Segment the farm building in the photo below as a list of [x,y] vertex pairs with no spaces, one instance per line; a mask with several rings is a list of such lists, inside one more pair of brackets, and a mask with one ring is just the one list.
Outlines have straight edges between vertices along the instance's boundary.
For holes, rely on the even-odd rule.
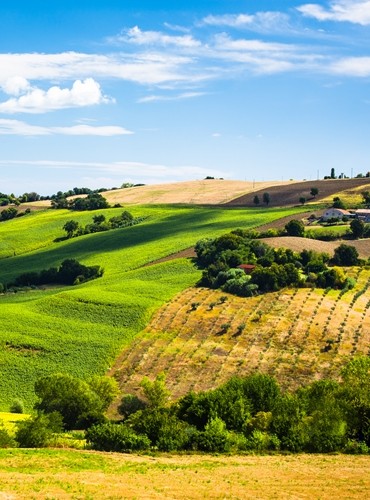
[[370,209],[359,209],[355,211],[356,216],[361,220],[366,223],[369,223],[370,221]]
[[330,208],[326,210],[325,211],[321,218],[325,221],[334,218],[340,219],[340,221],[344,217],[353,217],[353,214],[346,210],[337,208]]
[[236,267],[243,270],[245,274],[249,275],[250,274],[251,274],[253,270],[254,270],[256,266],[251,264],[242,264]]

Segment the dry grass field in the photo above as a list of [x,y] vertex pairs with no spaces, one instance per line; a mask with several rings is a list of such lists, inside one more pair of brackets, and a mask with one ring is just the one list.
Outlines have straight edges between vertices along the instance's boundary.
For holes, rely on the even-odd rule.
[[104,195],[111,204],[117,203],[128,204],[201,204],[210,205],[226,203],[237,197],[263,189],[270,189],[272,186],[290,184],[294,184],[294,182],[290,181],[284,183],[280,181],[253,182],[212,179],[191,181],[153,185],[148,185],[122,189],[105,192]]
[[187,456],[143,456],[60,450],[2,450],[0,464],[0,500],[62,499],[111,500],[134,499],[170,499],[174,500],[203,499],[313,499],[332,500],[365,499],[370,491],[370,460],[369,456],[315,455],[268,456],[211,456],[207,455]]
[[141,379],[148,374],[152,377],[163,371],[167,373],[167,384],[175,399],[191,390],[204,390],[215,387],[235,375],[246,375],[257,370],[275,376],[283,387],[290,388],[324,377],[338,377],[343,364],[355,355],[369,354],[370,342],[370,271],[354,267],[351,273],[357,280],[357,286],[343,295],[337,290],[309,289],[287,289],[250,298],[241,298],[218,291],[201,288],[191,288],[180,294],[157,312],[144,332],[133,340],[129,347],[122,352],[111,371],[118,379],[123,392],[138,392]]

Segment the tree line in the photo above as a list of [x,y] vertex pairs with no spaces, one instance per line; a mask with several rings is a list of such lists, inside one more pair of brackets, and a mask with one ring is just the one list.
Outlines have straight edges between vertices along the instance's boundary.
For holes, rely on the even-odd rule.
[[81,226],[77,220],[68,220],[63,226],[63,230],[65,230],[67,234],[67,239],[93,233],[100,232],[132,226],[138,224],[144,220],[144,217],[135,217],[129,212],[125,210],[120,215],[112,217],[107,220],[103,214],[93,216],[92,224],[91,222],[85,226]]
[[[131,452],[139,450],[221,452],[255,452],[278,451],[324,453],[328,452],[369,453],[370,439],[370,358],[365,356],[354,359],[344,366],[341,373],[341,381],[323,379],[300,387],[294,391],[284,391],[271,375],[256,373],[243,377],[233,377],[225,383],[212,390],[188,393],[176,401],[171,401],[164,374],[159,374],[153,381],[145,377],[140,384],[141,395],[124,394],[118,407],[122,420],[110,422],[104,413],[118,393],[117,382],[106,377],[95,377],[86,383],[67,374],[56,374],[41,378],[35,385],[35,392],[38,399],[35,405],[36,414],[30,419],[20,423],[15,438],[20,447],[47,446],[53,432],[72,429],[85,429],[88,448],[103,451]],[[40,440],[41,435],[46,436],[44,440]]]
[[99,265],[93,266],[86,266],[82,264],[75,259],[65,259],[59,266],[41,270],[40,272],[32,271],[26,272],[19,275],[14,280],[6,285],[0,284],[0,291],[16,289],[20,287],[27,287],[54,284],[75,285],[103,276],[104,272],[103,268]]

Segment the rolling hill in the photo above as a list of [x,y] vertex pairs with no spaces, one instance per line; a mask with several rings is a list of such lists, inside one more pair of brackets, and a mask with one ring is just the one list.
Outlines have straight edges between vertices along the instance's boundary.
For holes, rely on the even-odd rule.
[[[57,241],[64,233],[61,227],[72,218],[85,225],[97,214],[103,214],[108,218],[121,213],[122,207],[90,212],[40,209],[26,216],[0,223],[0,283],[7,283],[23,272],[36,271],[58,265],[66,258],[75,258],[84,264],[104,266],[105,272],[103,278],[72,287],[55,286],[1,295],[0,370],[1,379],[0,408],[6,410],[14,398],[23,398],[29,411],[34,401],[33,384],[38,377],[57,371],[65,371],[83,378],[108,372],[120,378],[123,391],[136,388],[140,377],[164,370],[170,374],[171,389],[176,396],[191,388],[211,387],[234,373],[245,373],[249,369],[260,369],[273,373],[287,385],[304,377],[337,375],[340,364],[355,353],[366,352],[367,337],[361,325],[368,321],[368,307],[364,290],[369,278],[365,271],[360,273],[359,288],[338,298],[334,292],[323,295],[311,290],[287,291],[246,300],[229,297],[222,308],[216,292],[193,288],[201,274],[187,257],[188,251],[199,239],[220,235],[238,227],[246,229],[274,224],[289,217],[296,217],[308,208],[302,206],[286,208],[247,208],[220,204],[232,194],[219,193],[217,205],[207,206],[209,194],[200,191],[226,185],[222,180],[207,180],[197,184],[201,190],[193,195],[194,204],[157,205],[152,191],[152,203],[131,205],[130,210],[135,217],[143,217],[144,221],[137,226]],[[170,186],[167,192],[179,200],[185,190],[183,183]],[[322,353],[329,339],[334,341],[333,348]],[[309,304],[313,311],[307,316],[302,304]],[[331,325],[325,325],[329,311],[333,311]],[[195,311],[189,312],[191,302],[200,302]],[[139,193],[146,186],[121,190],[126,193],[131,189]],[[347,319],[345,325],[336,325],[341,315]],[[298,312],[303,322],[297,331],[296,326]],[[335,181],[337,193],[345,181]],[[252,320],[257,310],[259,322]],[[338,339],[338,328],[344,330]],[[241,335],[236,335],[245,322]],[[178,256],[182,257],[169,260],[169,256]],[[226,329],[221,325],[230,324]]]

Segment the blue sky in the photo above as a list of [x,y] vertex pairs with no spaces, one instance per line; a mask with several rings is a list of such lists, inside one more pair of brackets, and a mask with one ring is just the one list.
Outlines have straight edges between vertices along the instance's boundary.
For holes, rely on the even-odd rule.
[[291,1],[215,0],[211,1],[69,0],[31,1],[1,0],[0,8],[0,191],[19,193],[35,190],[44,195],[75,187],[112,187],[127,182],[146,184],[199,179],[209,176],[243,180],[315,179],[330,174],[330,169],[350,175],[370,171],[370,1],[357,0]]

